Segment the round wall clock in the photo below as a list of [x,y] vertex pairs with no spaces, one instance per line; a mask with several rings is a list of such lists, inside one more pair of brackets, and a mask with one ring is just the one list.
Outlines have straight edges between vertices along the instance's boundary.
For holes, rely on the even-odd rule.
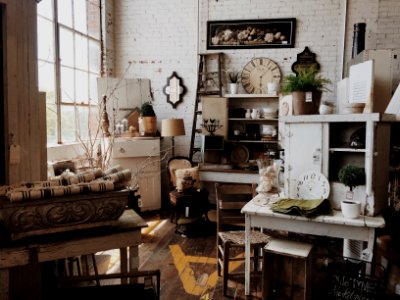
[[266,58],[255,58],[246,64],[242,71],[241,76],[241,81],[244,88],[248,93],[257,94],[261,94],[266,92],[267,82],[273,82],[279,84],[281,80],[281,72],[279,67],[276,62],[270,59]]
[[322,173],[315,171],[309,171],[300,175],[297,179],[296,190],[295,190],[297,198],[306,199],[326,199],[329,197],[330,189],[329,181],[327,179]]

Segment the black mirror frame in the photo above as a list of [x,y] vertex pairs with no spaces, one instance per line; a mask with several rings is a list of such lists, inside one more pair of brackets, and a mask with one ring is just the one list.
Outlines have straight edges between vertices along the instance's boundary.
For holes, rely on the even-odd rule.
[[[179,103],[183,102],[183,97],[186,92],[186,88],[183,84],[183,82],[182,78],[178,76],[175,70],[169,78],[167,78],[167,84],[164,86],[163,91],[166,96],[167,94],[167,102],[171,104],[172,105],[175,110],[176,108],[176,107]],[[170,92],[169,94],[168,88],[170,88],[170,81],[174,78],[176,78],[179,82],[180,92],[179,92],[177,101],[171,101]]]

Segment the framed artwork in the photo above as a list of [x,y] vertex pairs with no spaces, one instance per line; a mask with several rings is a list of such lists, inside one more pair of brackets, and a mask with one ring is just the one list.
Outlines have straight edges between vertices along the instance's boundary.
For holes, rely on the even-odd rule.
[[293,114],[293,110],[292,95],[286,95],[279,98],[279,115],[282,116],[286,116],[291,115]]
[[207,21],[207,49],[234,49],[265,48],[293,48],[295,40],[296,22],[296,18],[286,18],[282,19],[269,19],[255,20],[211,21]]

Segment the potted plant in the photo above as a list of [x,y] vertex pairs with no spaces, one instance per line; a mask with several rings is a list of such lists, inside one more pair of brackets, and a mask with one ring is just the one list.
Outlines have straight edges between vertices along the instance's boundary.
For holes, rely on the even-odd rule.
[[229,83],[229,94],[237,94],[238,89],[239,73],[240,72],[230,72],[228,73]]
[[285,77],[283,83],[282,92],[286,94],[292,93],[293,108],[293,112],[295,115],[310,114],[314,114],[318,113],[321,97],[323,91],[330,91],[326,86],[332,82],[318,74],[315,64],[310,67],[306,68],[299,67],[296,69],[298,73],[297,76],[295,74],[291,74]]
[[357,186],[365,184],[366,177],[364,168],[359,167],[349,164],[344,166],[339,170],[338,177],[340,182],[349,188],[349,191],[346,192],[345,200],[341,201],[341,209],[344,216],[348,218],[356,218],[360,215],[361,209],[361,201],[354,201],[353,198],[354,197],[353,190]]
[[346,194],[346,199],[353,199],[353,189],[358,186],[361,185],[365,184],[366,177],[364,168],[355,166],[356,165],[354,165],[349,164],[344,166],[339,170],[338,174],[338,178],[340,182],[349,188],[349,190]]
[[156,115],[151,102],[144,102],[141,106],[140,113],[139,122],[139,129],[140,135],[145,136],[155,136],[157,131],[157,120]]

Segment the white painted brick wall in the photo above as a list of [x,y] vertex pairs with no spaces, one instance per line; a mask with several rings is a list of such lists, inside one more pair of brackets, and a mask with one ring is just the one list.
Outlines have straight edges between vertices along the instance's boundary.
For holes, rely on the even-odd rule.
[[[250,59],[261,56],[271,58],[278,63],[284,75],[290,74],[292,64],[296,59],[296,55],[307,46],[316,54],[323,75],[335,82],[342,78],[343,59],[347,63],[351,56],[354,23],[367,22],[366,49],[400,48],[400,1],[396,0],[270,0],[172,0],[168,1],[144,0],[117,0],[114,5],[115,55],[115,66],[116,74],[122,74],[129,60],[133,65],[126,76],[147,78],[151,80],[157,116],[160,124],[163,118],[185,117],[186,136],[176,138],[176,154],[188,155],[195,95],[197,66],[197,53],[206,51],[206,21],[212,20],[259,19],[296,17],[297,21],[295,48],[277,49],[252,49],[226,50],[225,70],[241,70]],[[166,97],[162,91],[167,79],[175,71],[182,77],[188,90],[182,103],[175,110],[166,101]],[[336,99],[335,85],[331,85],[332,93],[325,93],[324,99]],[[169,147],[169,143],[164,141],[162,147]],[[342,32],[346,33],[344,38]]]

